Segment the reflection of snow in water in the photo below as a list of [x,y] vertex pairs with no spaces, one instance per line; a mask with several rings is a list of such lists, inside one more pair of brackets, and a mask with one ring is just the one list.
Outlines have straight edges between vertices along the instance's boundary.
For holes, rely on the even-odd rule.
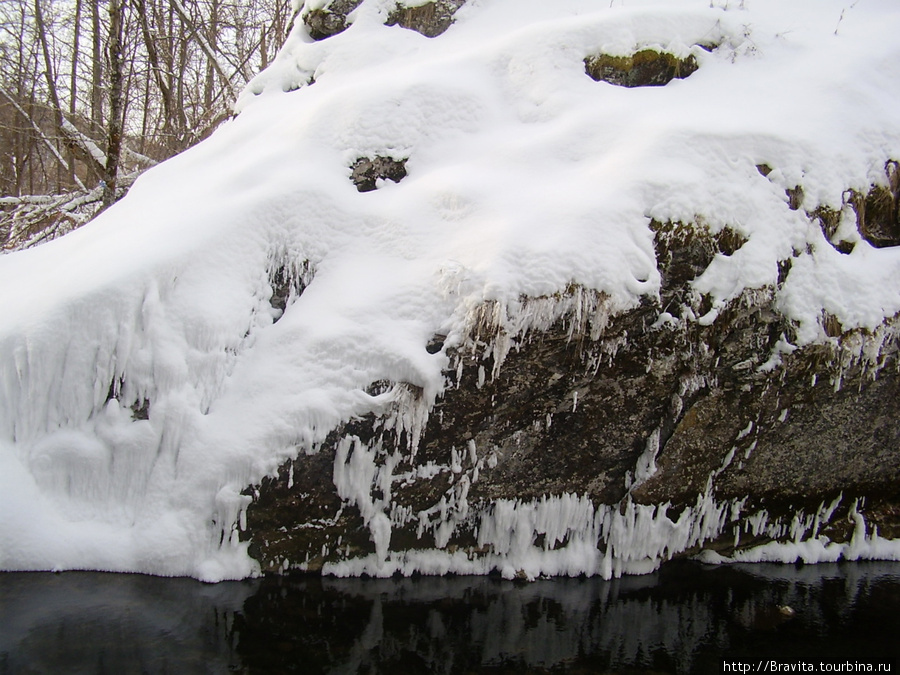
[[[516,665],[547,668],[578,662],[589,655],[591,662],[613,669],[659,664],[660,658],[676,672],[695,672],[698,658],[708,661],[733,649],[736,636],[771,635],[790,622],[797,622],[804,633],[829,641],[866,601],[872,587],[882,582],[900,586],[900,568],[894,563],[863,565],[826,564],[800,567],[764,564],[741,565],[715,570],[687,569],[687,574],[673,576],[666,567],[660,574],[603,581],[596,579],[560,579],[519,586],[506,582],[469,578],[372,580],[364,582],[325,579],[323,586],[373,603],[371,620],[352,650],[353,659],[331,672],[354,672],[361,664],[375,665],[372,649],[383,659],[394,660],[403,651],[417,651],[432,672],[454,672],[473,663],[485,666]],[[428,618],[421,626],[409,626],[409,640],[384,630],[384,617],[399,605],[429,605]]]
[[[878,613],[900,611],[900,563],[825,564],[801,567],[767,564],[708,567],[680,562],[643,577],[542,580],[526,584],[485,577],[358,579],[295,577],[206,585],[191,580],[85,573],[0,575],[0,673],[36,670],[40,672],[96,672],[99,662],[110,672],[210,672],[247,669],[253,672],[288,672],[302,663],[305,673],[409,672],[450,673],[503,669],[657,670],[680,673],[717,672],[722,658],[742,649],[789,649],[812,656],[818,650],[870,650],[874,659],[886,649],[892,624]],[[781,605],[795,609],[793,618],[781,614]]]

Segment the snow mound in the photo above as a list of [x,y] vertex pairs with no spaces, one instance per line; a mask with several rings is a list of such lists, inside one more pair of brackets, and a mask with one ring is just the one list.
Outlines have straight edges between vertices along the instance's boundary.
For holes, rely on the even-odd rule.
[[[0,260],[0,570],[97,568],[219,580],[253,575],[258,569],[237,536],[249,498],[241,491],[299,453],[312,453],[339,422],[390,406],[390,395],[366,393],[377,380],[411,383],[432,402],[445,385],[446,347],[463,344],[472,317],[485,303],[513,306],[523,297],[551,296],[575,285],[603,295],[620,312],[658,295],[660,284],[650,222],[700,223],[714,233],[729,228],[747,241],[730,255],[719,254],[693,286],[720,307],[746,290],[777,285],[779,261],[794,258],[789,277],[777,290],[777,305],[796,326],[800,344],[823,340],[823,311],[847,327],[875,328],[900,311],[900,250],[858,242],[848,255],[830,245],[811,212],[824,206],[852,218],[844,192],[884,184],[887,162],[900,158],[900,8],[886,0],[852,4],[830,0],[642,1],[471,0],[454,13],[451,28],[435,39],[387,22],[395,1],[365,0],[348,17],[345,31],[315,42],[300,20],[274,64],[252,81],[238,102],[238,115],[203,144],[145,173],[127,197],[90,224],[62,239]],[[648,49],[695,61],[696,71],[662,86],[624,88],[587,75],[585,61],[595,55],[628,56]],[[375,190],[359,191],[352,179],[354,165],[380,157],[406,162],[400,180],[374,177]],[[446,335],[445,349],[433,353],[425,347],[434,334]]]

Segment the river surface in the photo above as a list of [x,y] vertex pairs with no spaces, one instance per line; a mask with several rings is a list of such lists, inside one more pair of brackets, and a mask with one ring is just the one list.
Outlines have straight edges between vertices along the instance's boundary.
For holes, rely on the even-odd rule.
[[724,663],[821,663],[826,660],[855,664],[884,662],[898,673],[900,645],[900,563],[843,563],[801,567],[765,564],[712,567],[682,562],[668,564],[655,574],[608,581],[597,579],[556,579],[522,583],[479,577],[391,579],[271,578],[207,585],[193,580],[82,572],[0,574],[0,675],[27,673],[266,673],[495,673],[722,673]]

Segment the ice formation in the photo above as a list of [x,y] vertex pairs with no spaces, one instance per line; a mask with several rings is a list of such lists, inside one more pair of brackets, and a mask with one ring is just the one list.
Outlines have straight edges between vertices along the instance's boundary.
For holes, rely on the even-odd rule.
[[[775,286],[779,262],[793,255],[793,268],[776,296],[777,307],[797,326],[798,345],[827,340],[823,315],[869,332],[859,354],[871,352],[885,321],[900,312],[900,250],[859,242],[847,256],[834,248],[808,213],[822,205],[852,217],[844,193],[884,183],[887,162],[900,158],[900,10],[891,2],[716,0],[627,1],[472,0],[459,9],[448,32],[433,39],[385,22],[394,0],[363,0],[342,33],[314,43],[299,20],[276,61],[250,84],[238,102],[238,114],[201,145],[147,172],[121,202],[72,235],[0,261],[0,570],[99,569],[223,579],[250,576],[259,570],[238,535],[249,499],[243,490],[297,454],[312,454],[340,423],[375,411],[406,431],[407,447],[375,449],[347,439],[335,457],[334,480],[338,495],[361,512],[378,551],[373,558],[339,563],[332,573],[524,571],[525,575],[647,571],[663,557],[719,533],[728,505],[703,497],[673,521],[662,507],[601,505],[571,493],[469,510],[466,487],[490,455],[469,447],[446,467],[419,466],[418,476],[444,470],[464,472],[442,512],[416,514],[391,512],[392,452],[413,453],[434,398],[454,382],[446,349],[470,346],[480,326],[490,326],[497,369],[514,337],[564,319],[599,337],[607,317],[658,295],[660,283],[649,222],[701,222],[712,234],[731,227],[748,241],[732,255],[717,255],[693,287],[713,302],[705,323],[744,292]],[[596,53],[626,55],[648,47],[697,60],[697,72],[661,87],[623,88],[587,77],[584,59]],[[476,523],[484,557],[439,551],[391,552],[391,523],[412,518],[442,537],[461,523]],[[407,177],[361,194],[350,180],[353,162],[375,156],[406,159]],[[898,557],[898,546],[863,531],[842,554]],[[445,336],[445,348],[432,354],[425,346],[434,335]],[[638,481],[654,471],[651,447]],[[800,209],[785,194],[802,185]],[[535,546],[537,535],[566,546]],[[375,392],[374,382],[407,383]]]

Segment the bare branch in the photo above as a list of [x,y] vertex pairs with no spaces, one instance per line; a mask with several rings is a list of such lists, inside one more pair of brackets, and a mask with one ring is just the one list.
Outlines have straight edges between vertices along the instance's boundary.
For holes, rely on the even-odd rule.
[[72,174],[77,185],[82,189],[86,189],[83,183],[72,173],[68,163],[62,156],[57,149],[55,145],[44,133],[31,117],[6,90],[0,84],[0,92],[13,106],[19,113],[30,125],[60,164],[66,169],[66,171]]
[[230,97],[230,101],[236,100],[236,93],[231,82],[234,74],[230,76],[226,74],[225,69],[220,61],[216,52],[212,48],[204,37],[194,26],[186,10],[180,0],[171,0],[173,6],[176,10],[184,23],[190,28],[201,48],[210,60],[210,62],[219,74],[225,86],[229,89]]

